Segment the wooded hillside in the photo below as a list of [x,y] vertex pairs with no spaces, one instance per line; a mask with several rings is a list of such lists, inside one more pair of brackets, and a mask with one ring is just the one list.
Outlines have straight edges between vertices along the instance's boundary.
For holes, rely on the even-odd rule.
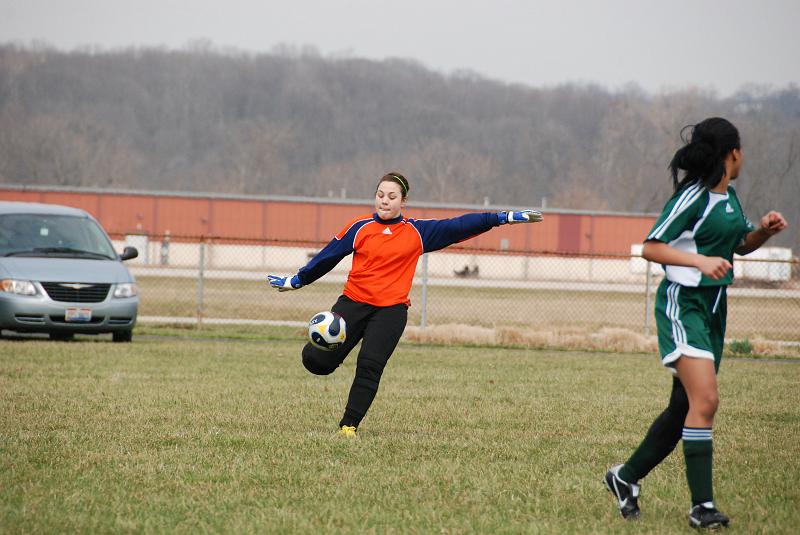
[[680,127],[714,114],[729,118],[741,130],[746,168],[736,186],[751,219],[774,207],[784,212],[792,227],[774,243],[800,248],[800,88],[745,88],[730,99],[697,90],[651,95],[634,87],[614,93],[592,85],[538,88],[500,83],[472,73],[444,76],[407,60],[374,61],[326,57],[290,49],[258,55],[200,47],[189,50],[137,49],[109,51],[62,52],[42,47],[0,46],[0,182],[209,192],[370,197],[376,179],[387,170],[400,170],[411,179],[413,198],[436,201],[540,206],[545,198],[548,207],[645,212],[659,212],[671,190],[666,167],[679,142]]

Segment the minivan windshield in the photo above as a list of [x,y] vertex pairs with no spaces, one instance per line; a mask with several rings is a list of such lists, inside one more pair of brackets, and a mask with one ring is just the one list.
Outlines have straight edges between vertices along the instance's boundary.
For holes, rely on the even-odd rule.
[[96,259],[116,259],[117,255],[107,237],[95,221],[87,217],[43,214],[2,214],[0,218],[0,256],[13,256],[64,257]]

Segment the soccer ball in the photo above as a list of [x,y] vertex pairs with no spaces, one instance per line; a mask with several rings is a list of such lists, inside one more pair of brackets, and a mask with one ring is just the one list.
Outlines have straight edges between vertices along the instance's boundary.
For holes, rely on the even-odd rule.
[[346,338],[346,325],[345,321],[339,314],[329,311],[324,311],[314,315],[310,320],[308,331],[310,343],[314,346],[322,350],[329,351],[333,351],[340,347],[344,342]]

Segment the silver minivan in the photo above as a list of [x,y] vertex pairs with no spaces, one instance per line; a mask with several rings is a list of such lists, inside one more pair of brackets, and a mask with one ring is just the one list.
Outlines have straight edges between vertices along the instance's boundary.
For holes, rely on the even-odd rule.
[[4,331],[48,333],[51,339],[69,340],[77,333],[86,334],[111,333],[114,342],[130,342],[137,315],[139,300],[137,285],[132,275],[122,261],[138,257],[138,251],[128,246],[121,255],[117,254],[107,234],[93,217],[83,210],[59,205],[0,201],[0,337]]

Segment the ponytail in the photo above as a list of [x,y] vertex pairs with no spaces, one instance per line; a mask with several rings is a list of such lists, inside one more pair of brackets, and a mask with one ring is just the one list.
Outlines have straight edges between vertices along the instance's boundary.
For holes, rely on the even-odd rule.
[[[677,150],[669,164],[674,190],[677,191],[696,181],[700,181],[708,190],[717,186],[725,174],[724,159],[733,149],[740,149],[740,139],[738,131],[734,125],[723,118],[713,117],[705,120],[695,125],[688,125],[681,130],[681,136],[684,146]],[[682,179],[678,179],[679,169],[685,172]]]

